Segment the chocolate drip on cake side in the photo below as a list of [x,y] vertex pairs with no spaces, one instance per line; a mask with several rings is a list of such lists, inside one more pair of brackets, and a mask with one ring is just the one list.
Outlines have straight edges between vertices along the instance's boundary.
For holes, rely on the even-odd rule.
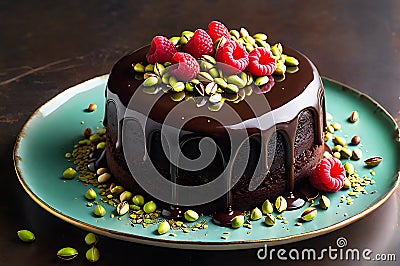
[[299,195],[294,196],[295,186],[295,179],[294,181],[295,171],[294,167],[295,161],[295,142],[296,132],[298,124],[298,115],[296,118],[289,122],[282,124],[277,124],[277,130],[283,132],[286,156],[286,174],[288,179],[287,182],[287,191],[285,197],[287,201],[288,205],[288,210],[296,209],[301,207],[305,204],[305,200],[298,196]]
[[[184,211],[182,207],[177,204],[171,204],[162,210],[162,214],[165,218],[172,219],[179,219],[183,218],[184,214]],[[178,180],[178,169],[179,169],[174,163],[170,163],[170,167],[171,182],[177,184]],[[173,187],[172,193],[172,197],[177,203],[178,201],[178,196],[180,195],[177,195],[176,187]],[[183,144],[181,139],[180,137],[179,146],[180,147],[173,147],[176,149],[180,149]],[[172,156],[171,152],[169,156]]]

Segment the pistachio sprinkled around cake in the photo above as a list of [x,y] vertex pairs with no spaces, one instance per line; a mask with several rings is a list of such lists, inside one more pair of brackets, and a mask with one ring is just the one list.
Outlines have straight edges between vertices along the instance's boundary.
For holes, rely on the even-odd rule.
[[[83,139],[79,140],[70,156],[65,157],[70,161],[73,161],[79,168],[76,174],[78,180],[91,185],[94,187],[88,189],[85,195],[90,201],[88,207],[93,207],[94,214],[99,217],[105,217],[106,213],[106,209],[95,200],[95,194],[100,195],[100,201],[104,203],[115,207],[115,211],[118,215],[116,221],[121,219],[120,217],[126,215],[130,221],[132,226],[140,225],[145,229],[150,225],[154,225],[160,228],[162,235],[170,231],[186,233],[204,230],[208,228],[206,216],[200,215],[194,211],[190,210],[186,213],[186,217],[191,217],[185,221],[170,219],[165,219],[161,217],[161,212],[154,201],[146,199],[141,195],[134,195],[116,183],[106,167],[100,167],[93,173],[87,167],[88,162],[87,157],[90,151],[96,150],[99,142],[105,141],[104,136],[106,129],[104,128],[96,132],[92,132],[89,134],[82,134]],[[267,198],[261,209],[255,208],[251,211],[245,211],[243,216],[236,217],[232,222],[232,227],[235,231],[239,228],[245,228],[249,230],[253,228],[252,220],[267,225],[266,230],[275,224],[277,219],[284,225],[292,225],[299,228],[303,222],[310,222],[318,218],[317,211],[330,211],[333,205],[326,195],[321,195],[314,199],[319,201],[316,207],[313,201],[299,212],[299,220],[290,221],[282,215],[286,211],[284,207],[284,197],[280,196],[275,201],[275,208]],[[367,187],[374,184],[373,173],[370,178],[366,175],[360,176],[353,165],[348,160],[343,166],[346,173],[346,177],[342,189],[347,190],[340,200],[339,204],[335,203],[340,210],[343,203],[347,206],[354,204],[356,199],[360,197],[360,194],[368,194]],[[110,177],[102,183],[97,178],[106,174]],[[374,162],[381,160],[380,156],[375,156],[367,159]],[[342,213],[345,218],[350,215],[346,212]],[[176,233],[171,233],[168,236],[176,237]],[[225,235],[220,238],[226,240],[229,236]],[[111,214],[109,218],[114,219],[114,214]],[[369,193],[373,194],[378,191],[373,190]],[[336,145],[333,150],[339,149]],[[283,227],[288,231],[290,228]],[[248,230],[247,235],[252,232]],[[337,210],[335,214],[340,214]]]

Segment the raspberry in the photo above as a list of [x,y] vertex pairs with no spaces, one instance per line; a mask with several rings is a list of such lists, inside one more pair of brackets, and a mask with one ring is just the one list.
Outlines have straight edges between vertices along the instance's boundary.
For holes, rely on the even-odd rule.
[[211,55],[213,52],[213,42],[211,38],[207,33],[207,32],[201,29],[199,29],[194,32],[194,34],[188,42],[184,47],[183,50],[191,55],[196,58],[200,58],[203,55]]
[[160,63],[170,62],[172,57],[177,51],[176,47],[175,46],[170,40],[163,36],[155,36],[152,41],[150,49],[146,56],[148,63],[153,64],[157,62]]
[[178,52],[173,55],[172,60],[172,64],[170,72],[173,75],[179,80],[184,81],[188,81],[193,79],[197,76],[200,71],[200,68],[198,63],[194,57],[187,53],[182,52]]
[[247,66],[249,62],[249,55],[248,53],[241,44],[235,41],[227,41],[224,45],[218,48],[215,56],[216,60],[227,65],[231,66],[231,68],[223,70],[233,73],[238,73],[244,70]]
[[214,43],[217,39],[222,37],[222,36],[226,37],[227,41],[231,39],[231,37],[228,30],[225,25],[218,21],[213,21],[209,23],[207,32],[211,38]]
[[329,158],[323,158],[312,172],[310,176],[310,182],[316,189],[328,192],[335,192],[342,188],[346,177],[345,169],[344,168],[339,160],[333,157]]
[[256,76],[262,76],[269,75],[273,74],[276,69],[276,62],[272,55],[270,51],[265,48],[256,48],[250,52],[249,57],[249,63],[247,67],[247,70],[251,73]]

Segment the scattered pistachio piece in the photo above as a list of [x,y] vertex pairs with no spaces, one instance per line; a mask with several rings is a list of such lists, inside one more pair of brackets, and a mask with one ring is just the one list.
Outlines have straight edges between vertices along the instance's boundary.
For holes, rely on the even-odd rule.
[[229,31],[230,35],[237,39],[240,38],[240,33],[236,30],[234,29]]
[[160,77],[163,76],[165,68],[161,63],[157,63],[157,61],[154,65],[154,73],[158,76]]
[[262,77],[257,77],[254,82],[256,84],[254,85],[260,86],[265,85],[267,82],[268,84],[269,78],[268,76],[260,76]]
[[[280,75],[284,76],[285,73],[287,68],[286,65],[283,65],[285,64],[279,61],[278,62],[276,65],[277,66],[275,71],[274,74]],[[278,79],[275,79],[275,81],[278,81]]]
[[66,169],[63,173],[63,177],[66,179],[72,179],[76,176],[77,172],[76,170],[70,167]]
[[74,248],[70,247],[65,247],[61,249],[57,252],[57,257],[64,260],[71,260],[78,256],[78,251]]
[[261,40],[266,41],[268,37],[266,34],[262,33],[257,33],[253,35],[254,40],[255,39],[257,39]]
[[266,225],[271,226],[275,225],[276,221],[276,219],[272,214],[268,213],[267,212],[264,222]]
[[127,201],[122,201],[124,202],[119,203],[116,208],[117,213],[121,216],[125,214],[129,211],[129,205]]
[[247,29],[242,27],[243,28],[240,28],[239,32],[242,37],[249,36],[249,31],[248,33]]
[[230,83],[235,85],[240,89],[244,87],[245,87],[247,82],[246,82],[237,75],[232,75],[227,77],[227,83]]
[[351,159],[355,160],[359,160],[362,156],[362,151],[360,149],[356,148],[352,151],[352,154]]
[[97,262],[100,258],[100,253],[98,248],[94,246],[92,247],[87,251],[85,255],[86,255],[86,259],[91,262]]
[[168,221],[164,221],[160,223],[157,230],[160,235],[167,233],[170,229],[170,223],[169,225]]
[[175,46],[178,45],[181,38],[182,37],[173,36],[175,37],[172,37],[169,39]]
[[145,72],[153,72],[154,70],[154,65],[153,64],[149,64],[145,66]]
[[336,131],[341,129],[341,124],[337,123],[337,122],[333,123],[331,125],[334,129]]
[[281,213],[282,212],[286,210],[287,208],[287,203],[286,199],[282,196],[280,196],[276,199],[275,204],[276,210]]
[[98,176],[99,175],[106,173],[108,170],[107,168],[99,168],[99,170],[98,168],[96,172]]
[[35,236],[31,231],[24,229],[25,230],[21,230],[17,231],[17,234],[20,240],[27,243],[33,242],[35,240]]
[[346,162],[343,166],[346,171],[348,175],[350,175],[354,174],[355,170],[353,165],[349,162]]
[[341,145],[336,145],[332,148],[332,152],[340,152],[342,150],[343,146]]
[[145,69],[144,65],[140,63],[137,63],[133,65],[134,70],[139,73],[143,73],[145,70]]
[[188,221],[190,222],[194,222],[194,221],[198,220],[199,216],[196,211],[191,210],[187,210],[184,214],[184,218]]
[[274,44],[271,48],[271,52],[272,52],[274,56],[280,57],[282,53],[283,48],[282,47],[281,43],[278,43]]
[[185,84],[182,82],[176,82],[172,85],[170,86],[172,86],[172,90],[176,92],[180,92],[184,91],[185,87]]
[[344,181],[344,183],[343,188],[346,189],[350,189],[351,187],[351,182],[347,177]]
[[126,190],[122,192],[119,197],[121,202],[125,201],[129,201],[132,197],[132,193],[130,191],[126,191]]
[[236,229],[240,227],[244,224],[244,217],[243,215],[240,215],[236,216],[232,219],[231,224],[232,228]]
[[157,75],[153,73],[146,73],[143,75],[143,79],[146,79],[150,77],[156,77],[157,79]]
[[89,233],[85,236],[85,240],[84,238],[86,244],[90,246],[91,245],[93,245],[97,243],[98,242],[98,238],[97,235],[96,235],[93,233]]
[[257,208],[254,208],[251,212],[250,219],[256,221],[254,220],[258,220],[262,218],[262,213],[260,209],[256,207]]
[[383,159],[382,157],[378,156],[375,156],[371,157],[365,160],[364,162],[367,166],[374,167],[380,164]]
[[203,55],[202,54],[201,59],[207,62],[212,64],[216,64],[216,60],[213,56],[209,55]]
[[99,142],[96,147],[98,149],[105,149],[106,146],[106,142]]
[[294,57],[290,56],[286,56],[285,59],[285,65],[290,66],[297,66],[299,65],[299,61]]
[[212,75],[207,72],[202,71],[202,73],[201,71],[198,75],[198,79],[199,81],[208,83],[213,81],[215,79],[211,76]]
[[333,134],[328,132],[325,132],[324,135],[324,141],[326,142],[332,139],[333,139]]
[[334,143],[338,145],[341,145],[342,147],[346,146],[347,143],[345,138],[337,136],[335,136],[333,140]]
[[271,202],[267,199],[267,201],[266,199],[262,205],[262,213],[265,214],[272,213],[273,211],[273,206]]
[[177,92],[171,93],[170,97],[171,99],[172,100],[178,102],[183,100],[185,97],[185,92],[183,91],[179,91],[181,92]]
[[347,147],[344,147],[341,149],[340,156],[341,154],[341,158],[343,158],[347,159],[351,157],[352,155],[352,150]]
[[90,142],[93,143],[97,143],[103,140],[101,136],[100,135],[96,133],[97,134],[92,134],[89,138]]
[[330,133],[334,133],[335,130],[333,126],[332,125],[328,125],[326,128],[326,131]]
[[101,217],[105,216],[106,212],[105,208],[103,206],[99,205],[97,205],[94,209],[93,211],[94,215],[99,216],[97,217]]
[[159,81],[160,80],[156,77],[152,77],[154,76],[150,77],[144,80],[143,85],[143,86],[148,87],[150,87],[156,85]]
[[110,192],[113,194],[120,195],[124,190],[125,189],[121,186],[119,185],[115,185],[117,186],[112,186],[114,187],[110,188]]
[[134,195],[136,196],[132,197],[132,201],[135,205],[140,206],[144,205],[144,197],[141,195]]
[[317,213],[317,209],[314,207],[309,207],[305,209],[301,215],[301,219],[305,221],[310,221],[314,219],[316,217]]
[[104,173],[98,176],[98,183],[104,183],[108,181],[111,177],[111,174],[107,173]]
[[214,81],[217,85],[224,89],[228,86],[227,82],[222,78],[215,78]]
[[213,104],[216,104],[221,102],[222,100],[222,95],[220,93],[216,93],[212,95],[209,98],[209,102]]
[[92,200],[96,199],[97,195],[93,188],[89,188],[86,192],[85,194],[85,198],[89,200]]
[[324,195],[322,195],[319,201],[319,204],[321,208],[325,210],[329,208],[330,206],[330,202],[329,198]]
[[146,205],[145,203],[143,207],[143,211],[147,213],[151,213],[155,211],[157,207],[155,202],[154,201],[150,201],[146,203]]
[[334,157],[338,159],[341,159],[341,153],[339,152],[334,152],[333,154],[333,158]]
[[349,121],[353,123],[358,121],[359,119],[359,113],[357,111],[353,111],[350,115],[349,117]]
[[234,84],[227,84],[227,87],[225,89],[227,93],[237,93],[239,92],[239,88]]
[[371,170],[369,171],[372,176],[375,176],[375,171],[373,169],[369,169]]

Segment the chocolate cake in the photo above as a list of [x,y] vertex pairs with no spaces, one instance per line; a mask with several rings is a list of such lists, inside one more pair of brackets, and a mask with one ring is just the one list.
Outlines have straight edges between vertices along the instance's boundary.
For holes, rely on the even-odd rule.
[[[118,181],[134,193],[148,194],[131,174],[124,152],[123,137],[138,147],[136,154],[132,155],[137,167],[144,161],[151,161],[159,173],[166,179],[184,186],[194,186],[209,183],[221,174],[232,152],[230,144],[226,143],[228,133],[245,130],[249,137],[248,148],[250,152],[242,176],[230,176],[228,182],[237,181],[228,193],[210,202],[189,207],[206,212],[224,211],[233,209],[243,211],[261,205],[267,198],[273,200],[280,195],[285,195],[288,202],[288,209],[301,207],[304,202],[297,190],[306,182],[311,170],[321,159],[324,151],[323,130],[325,121],[324,90],[317,70],[310,60],[297,51],[288,47],[284,48],[286,53],[298,59],[300,67],[296,73],[288,75],[282,81],[278,82],[266,93],[256,93],[257,88],[253,89],[253,93],[244,101],[237,103],[226,101],[224,106],[217,112],[212,112],[205,106],[198,108],[194,101],[184,106],[183,112],[176,113],[168,120],[169,126],[179,128],[179,139],[182,154],[193,160],[200,155],[199,141],[207,136],[216,142],[219,151],[211,163],[206,168],[196,171],[182,170],[170,163],[161,144],[162,135],[161,128],[167,116],[179,103],[171,100],[169,93],[159,92],[156,102],[153,95],[147,94],[140,90],[142,82],[136,79],[132,64],[138,62],[146,62],[147,46],[123,57],[115,65],[110,74],[106,90],[106,111],[104,124],[107,128],[107,137],[106,156],[108,168]],[[252,104],[258,100],[266,100],[271,108],[259,108],[254,112]],[[227,117],[224,111],[226,106],[231,107],[238,117]],[[130,120],[129,109],[142,116]],[[137,121],[141,119],[149,122],[145,126]],[[136,99],[134,106],[131,100],[134,94]],[[252,188],[250,182],[254,182],[258,185]],[[171,211],[181,208],[174,206]],[[240,161],[240,157],[235,157],[235,161]],[[261,158],[261,165],[256,165]],[[153,176],[147,176],[150,181]],[[151,104],[151,111],[147,110]]]

